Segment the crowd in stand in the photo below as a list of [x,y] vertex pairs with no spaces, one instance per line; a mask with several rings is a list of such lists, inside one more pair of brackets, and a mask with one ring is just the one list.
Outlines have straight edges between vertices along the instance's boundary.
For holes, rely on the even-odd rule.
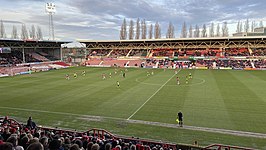
[[245,68],[266,68],[266,60],[241,60],[223,59],[217,59],[205,60],[201,59],[194,61],[196,62],[190,61],[180,61],[165,59],[158,59],[160,60],[154,59],[146,59],[145,64],[147,66],[155,66],[158,62],[158,67],[163,66],[168,68],[169,67],[174,67],[174,65],[178,68],[189,68],[195,66],[195,67],[199,66],[203,66],[211,69],[215,67],[216,68],[222,68],[220,67],[229,68],[236,68],[234,69],[240,68],[244,69]]
[[88,56],[107,56],[110,52],[110,50],[96,50],[98,51],[95,50],[93,51],[91,51]]
[[266,60],[256,60],[254,61],[253,61],[255,68],[266,68]]
[[209,49],[211,50],[196,49],[192,49],[186,50],[187,49],[176,52],[178,55],[176,56],[182,56],[180,57],[185,56],[215,56],[220,55],[221,51],[219,50]]
[[22,59],[20,58],[22,58],[22,54],[21,54],[17,51],[13,51],[10,53],[0,54],[0,65],[12,65],[22,63]]
[[[215,60],[197,60],[196,63],[204,66],[209,68],[213,68],[214,64],[214,62],[216,63],[215,66],[218,67],[223,67],[238,68],[266,68],[266,60],[217,60],[213,59]],[[253,66],[252,64],[254,64],[254,67]]]
[[252,52],[252,56],[265,56],[266,54],[266,49],[261,49],[263,48],[259,49],[253,49]]
[[101,135],[95,134],[91,134],[88,132],[81,132],[61,130],[56,129],[44,128],[38,128],[30,116],[26,125],[24,125],[10,120],[7,116],[0,121],[0,149],[7,150],[175,150],[177,146],[173,145],[169,145],[161,143],[151,142],[144,142],[135,138],[130,139],[120,138],[115,138],[107,134]]
[[157,62],[157,60],[155,59],[146,59],[146,63],[145,61],[146,66],[155,66]]
[[214,62],[216,67],[223,67],[228,68],[226,67],[235,68],[252,68],[251,61],[249,60],[197,60],[197,63],[206,66],[204,67],[213,68],[214,66]]
[[126,56],[129,52],[129,50],[113,50],[111,54],[110,53],[110,57],[115,57]]
[[225,54],[224,52],[225,57],[230,56],[250,56],[250,51],[249,53],[248,49],[243,48],[241,49],[233,49],[225,50]]
[[157,56],[164,57],[170,57],[174,54],[173,53],[172,51],[160,51],[156,50],[158,51],[153,51],[153,55],[151,56],[155,57],[159,57]]
[[[248,50],[247,48],[232,48],[230,49],[228,48],[223,50],[217,49],[190,49],[174,50],[176,51],[170,50],[151,50],[153,57],[173,57],[171,56],[181,57],[185,56],[188,57],[193,56],[197,56],[214,57],[213,60],[198,60],[196,64],[203,66],[210,67],[213,65],[213,62],[216,62],[216,66],[219,67],[243,68],[265,68],[265,60],[236,60],[238,59],[233,60],[230,56],[266,56],[266,49],[260,48]],[[12,66],[16,64],[19,64],[23,62],[23,55],[21,51],[14,50],[10,53],[6,54],[0,54],[0,66]],[[146,66],[155,66],[158,61],[158,66],[163,66],[167,67],[172,66],[177,63],[176,62],[165,59],[158,60],[150,58],[146,60]],[[113,50],[108,58],[115,58],[121,56],[126,56],[129,52],[129,50]],[[88,56],[107,56],[112,50],[98,50],[96,51],[92,51]],[[147,50],[131,50],[129,56],[139,56],[144,54],[147,55]],[[30,55],[30,53],[25,53],[25,60],[28,64],[28,62],[41,62]],[[226,60],[219,60],[220,57],[224,58]],[[177,65],[180,66],[180,64]]]
[[[222,50],[218,48],[214,49],[207,49],[200,48],[196,49],[180,49],[182,50],[157,49],[151,50],[153,58],[154,57],[170,57],[174,56],[179,57],[190,56],[194,56],[217,57],[221,57],[240,56],[265,56],[266,54],[266,49],[258,48],[260,49],[254,49],[250,51],[246,48],[227,48]],[[129,50],[113,50],[109,57],[114,57],[125,56],[128,54]],[[109,54],[110,50],[96,50],[98,51],[93,51],[88,55],[91,56],[106,56]],[[129,56],[146,56],[147,54],[147,50],[131,50]]]
[[147,54],[147,50],[132,50],[129,55],[130,56],[146,56]]
[[[13,51],[10,53],[0,54],[0,65],[12,65],[19,64],[23,62],[23,56],[22,52],[18,51]],[[25,61],[28,62],[39,62],[41,61],[34,58],[29,54],[25,54]]]

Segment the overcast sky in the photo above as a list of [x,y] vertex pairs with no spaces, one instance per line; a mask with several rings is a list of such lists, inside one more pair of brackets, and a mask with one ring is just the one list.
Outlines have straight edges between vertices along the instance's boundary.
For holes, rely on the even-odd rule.
[[258,23],[262,19],[266,25],[266,4],[264,0],[49,0],[1,0],[0,11],[0,19],[3,20],[7,36],[10,36],[13,24],[17,26],[20,33],[21,27],[21,23],[25,23],[28,28],[32,25],[39,25],[42,29],[45,38],[47,39],[49,34],[48,25],[48,16],[45,12],[45,4],[48,2],[53,2],[56,6],[56,12],[54,16],[55,35],[56,39],[61,40],[89,39],[98,40],[115,40],[119,39],[119,32],[122,21],[125,17],[128,21],[131,19],[135,21],[138,18],[145,19],[147,24],[153,24],[157,21],[161,24],[162,32],[162,37],[164,37],[169,21],[170,21],[174,24],[176,32],[176,37],[179,37],[181,26],[185,20],[188,25],[197,25],[201,26],[204,24],[208,25],[212,22],[217,23],[228,22],[230,29],[230,34],[236,30],[236,23],[240,20],[245,21],[248,17],[251,21],[254,20]]

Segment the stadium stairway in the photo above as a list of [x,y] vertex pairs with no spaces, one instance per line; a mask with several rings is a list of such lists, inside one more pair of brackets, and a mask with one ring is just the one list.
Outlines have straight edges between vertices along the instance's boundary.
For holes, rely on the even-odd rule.
[[129,66],[130,61],[127,61],[125,66]]
[[248,48],[248,50],[251,56],[253,53],[253,52],[251,48]]
[[254,64],[255,63],[251,61],[250,63],[251,63],[252,68],[256,68]]
[[109,57],[113,51],[112,49],[107,55],[107,57]]
[[159,64],[159,62],[156,62],[156,63],[155,67],[158,68]]
[[132,50],[132,49],[127,53],[126,57],[128,57],[130,54]]
[[148,51],[146,56],[151,57],[152,57],[153,53],[150,49],[149,51]]

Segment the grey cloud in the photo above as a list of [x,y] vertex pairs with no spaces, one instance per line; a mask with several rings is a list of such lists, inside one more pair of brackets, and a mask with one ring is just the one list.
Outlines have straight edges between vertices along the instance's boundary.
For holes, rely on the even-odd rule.
[[102,15],[106,14],[115,15],[121,15],[126,17],[127,18],[144,18],[148,20],[154,20],[158,19],[165,18],[168,16],[165,9],[161,8],[162,7],[152,5],[148,3],[143,0],[137,0],[125,1],[117,0],[119,1],[102,0],[100,1],[96,0],[92,0],[89,2],[85,0],[78,0],[74,2],[70,2],[69,4],[78,8],[83,13],[92,13],[96,15]]
[[[245,0],[200,0],[165,0],[165,3],[162,5],[158,5],[155,3],[149,3],[144,0],[139,0],[123,1],[119,0],[115,1],[103,0],[100,1],[96,0],[90,0],[89,2],[85,0],[78,0],[74,2],[70,2],[72,6],[73,6],[80,10],[80,12],[87,14],[92,14],[96,16],[101,16],[99,20],[103,20],[113,22],[114,28],[112,29],[116,29],[121,24],[123,17],[136,19],[137,18],[142,18],[152,23],[158,21],[162,24],[162,29],[166,28],[169,21],[173,22],[176,28],[180,30],[182,24],[185,20],[189,24],[196,25],[209,24],[212,22],[222,22],[226,21],[229,23],[234,23],[240,20],[244,20],[247,18],[262,18],[265,13],[265,5],[262,1],[258,0],[251,1]],[[114,16],[120,16],[115,18],[102,17],[107,15]],[[99,27],[100,29],[105,28],[103,27]],[[118,31],[115,33],[118,35]],[[97,22],[96,20],[93,21]]]
[[68,25],[58,25],[56,31],[56,33],[58,36],[63,38],[62,34],[63,36],[64,34],[64,39],[68,37],[72,37],[71,40],[76,39],[114,39],[115,36],[119,37],[118,36],[117,31],[113,29],[107,28],[100,28],[100,29],[97,27],[84,27]]
[[[119,39],[119,32],[120,26],[124,18],[126,18],[128,22],[132,18],[135,22],[137,18],[144,19],[149,23],[154,23],[157,21],[161,24],[162,30],[162,35],[165,32],[170,20],[174,25],[176,30],[180,32],[182,23],[186,21],[188,25],[197,25],[201,26],[204,24],[210,24],[210,22],[220,23],[226,21],[229,23],[235,23],[239,20],[244,20],[248,18],[251,20],[259,20],[265,18],[266,10],[265,8],[266,4],[261,0],[182,0],[162,0],[158,1],[154,0],[104,0],[59,0],[55,2],[58,11],[54,16],[55,29],[58,37],[63,38],[69,37],[76,38],[105,39]],[[16,0],[17,4],[17,11],[27,15],[26,20],[20,20],[17,22],[22,22],[28,24],[34,24],[41,25],[47,32],[48,24],[48,17],[44,12],[44,0],[28,0],[22,3],[22,1]],[[30,3],[34,4],[31,6],[25,5]],[[22,10],[21,6],[26,6]]]

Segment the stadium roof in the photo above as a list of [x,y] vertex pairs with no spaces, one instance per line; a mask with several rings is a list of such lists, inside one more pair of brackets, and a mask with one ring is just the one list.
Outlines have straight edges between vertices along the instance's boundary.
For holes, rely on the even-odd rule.
[[266,36],[249,36],[245,37],[217,37],[195,38],[182,38],[160,39],[143,39],[125,40],[94,40],[78,39],[76,40],[82,43],[130,43],[137,43],[154,42],[161,42],[178,41],[204,41],[221,40],[246,40],[263,39],[261,40],[266,39]]
[[27,39],[29,40],[15,39],[10,39],[0,38],[0,41],[3,42],[24,42],[39,43],[69,43],[72,41],[58,41],[44,40],[35,40]]
[[70,41],[47,41],[49,40],[45,41],[41,40],[42,41],[30,40],[24,40],[14,39],[16,40],[12,39],[0,39],[0,46],[15,48],[38,48],[36,47],[41,48],[56,48],[61,47],[61,44],[70,43]]

